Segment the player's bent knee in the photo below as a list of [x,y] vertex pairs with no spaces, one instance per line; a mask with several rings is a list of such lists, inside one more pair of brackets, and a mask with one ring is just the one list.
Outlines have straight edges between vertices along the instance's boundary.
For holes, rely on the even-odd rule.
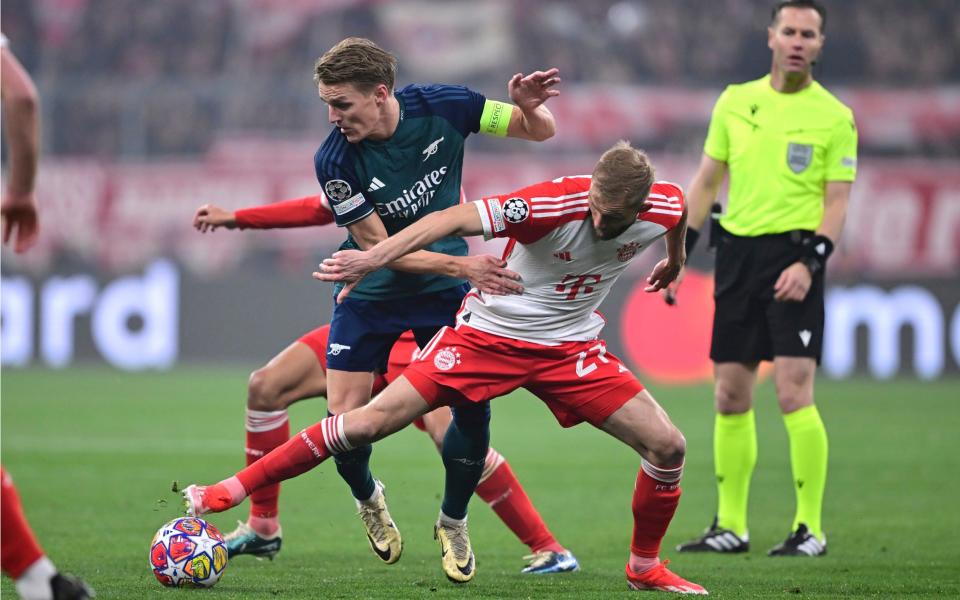
[[265,367],[252,372],[248,381],[248,409],[264,411],[272,411],[285,409],[281,396],[280,388],[274,380],[273,372],[269,368]]
[[686,444],[685,437],[676,427],[672,427],[670,431],[655,443],[647,447],[651,456],[647,459],[658,467],[674,467],[680,465],[684,462],[686,450]]

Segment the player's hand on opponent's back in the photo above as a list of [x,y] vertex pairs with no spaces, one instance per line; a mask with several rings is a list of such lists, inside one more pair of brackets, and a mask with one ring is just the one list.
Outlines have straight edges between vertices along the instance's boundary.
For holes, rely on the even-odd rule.
[[[506,262],[493,256],[483,255],[464,257],[449,257],[458,266],[458,277],[467,279],[480,291],[495,295],[521,294],[524,287],[519,283],[520,275],[506,268]],[[347,297],[360,280],[369,273],[383,267],[382,261],[378,260],[373,252],[353,250],[339,250],[319,265],[320,270],[313,273],[313,278],[320,281],[341,282],[347,284],[337,297],[338,303]]]
[[812,278],[809,268],[804,264],[797,261],[782,271],[774,286],[774,301],[791,301],[800,302],[804,300],[812,284]]
[[237,226],[235,213],[212,204],[204,204],[198,208],[194,216],[193,223],[193,227],[202,233],[209,231],[214,231],[219,227],[225,227],[229,229],[233,229]]
[[384,266],[374,256],[373,252],[348,249],[334,252],[332,256],[323,260],[319,266],[320,270],[313,273],[313,278],[321,281],[350,283],[357,282],[369,273]]
[[489,255],[462,257],[463,271],[462,278],[468,279],[473,286],[483,293],[494,295],[501,295],[522,294],[524,289],[520,281],[520,275],[506,268],[506,261]]
[[313,278],[320,281],[345,283],[344,287],[338,295],[336,300],[338,304],[344,300],[363,277],[369,273],[384,266],[376,261],[372,252],[356,250],[339,250],[329,258],[323,260],[319,266],[319,270],[312,273]]
[[24,252],[33,246],[37,241],[39,230],[37,207],[34,193],[21,194],[13,193],[8,190],[4,195],[0,209],[2,216],[2,241],[5,246],[13,235],[14,239],[14,251],[18,253]]
[[511,99],[521,110],[526,111],[535,109],[551,97],[559,95],[560,91],[552,88],[561,81],[558,68],[552,68],[546,71],[537,71],[525,76],[521,73],[516,74],[508,81],[508,91]]

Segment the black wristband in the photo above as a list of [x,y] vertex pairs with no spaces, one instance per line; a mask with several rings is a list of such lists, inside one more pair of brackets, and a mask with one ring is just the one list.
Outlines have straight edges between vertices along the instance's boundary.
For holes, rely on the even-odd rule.
[[685,243],[685,251],[688,258],[691,254],[699,238],[700,234],[698,230],[688,227],[686,232]]
[[833,251],[834,247],[833,243],[828,237],[821,235],[815,235],[803,241],[803,255],[800,261],[807,266],[812,276],[818,272],[824,270],[827,260]]

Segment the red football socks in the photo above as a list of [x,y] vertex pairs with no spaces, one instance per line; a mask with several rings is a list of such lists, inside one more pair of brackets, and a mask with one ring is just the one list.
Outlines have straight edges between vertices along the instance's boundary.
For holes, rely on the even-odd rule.
[[[246,413],[246,465],[251,465],[291,438],[287,410],[267,412],[248,409]],[[280,489],[280,484],[268,484],[250,494],[250,514],[251,522],[263,519],[276,519],[278,512],[278,504]]]
[[[504,460],[484,479],[477,485],[476,492],[495,512],[516,536],[534,552],[549,550],[560,552],[564,550],[554,537],[535,508],[507,462]],[[501,457],[492,448],[487,457],[487,464],[497,464],[491,458],[491,454],[496,454],[495,460]]]
[[[267,485],[275,484],[302,474],[318,465],[331,455],[324,437],[324,429],[328,421],[332,421],[343,418],[339,416],[327,418],[305,429],[251,465],[235,475],[247,493],[252,493]],[[335,424],[331,429],[335,432],[337,428]]]
[[681,493],[679,482],[682,472],[682,466],[671,469],[658,468],[644,461],[637,478],[632,501],[632,509],[634,517],[634,526],[631,544],[631,552],[639,557],[658,558],[661,541],[676,511]]
[[0,543],[0,568],[13,579],[18,579],[27,569],[44,555],[24,515],[18,494],[12,480],[4,469],[0,466],[0,475],[2,491],[0,495],[0,530],[2,530],[2,543]]

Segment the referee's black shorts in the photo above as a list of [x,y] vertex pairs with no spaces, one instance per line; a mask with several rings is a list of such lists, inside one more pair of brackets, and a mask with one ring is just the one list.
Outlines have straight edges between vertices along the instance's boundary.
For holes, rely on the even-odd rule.
[[814,232],[798,231],[752,237],[735,236],[722,230],[717,248],[715,279],[715,310],[710,357],[715,362],[730,362],[749,363],[772,359],[777,356],[810,357],[820,363],[824,323],[824,273],[821,269],[813,278],[810,290],[802,302],[774,301],[774,285],[782,271],[802,257],[802,242]]

